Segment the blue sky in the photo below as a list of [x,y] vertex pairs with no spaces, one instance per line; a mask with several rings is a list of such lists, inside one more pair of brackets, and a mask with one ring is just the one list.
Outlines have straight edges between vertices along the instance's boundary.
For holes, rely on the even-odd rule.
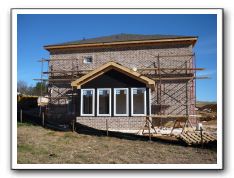
[[17,31],[18,37],[17,41],[18,49],[18,72],[17,70],[18,80],[26,81],[30,85],[35,85],[34,78],[40,78],[40,68],[41,64],[37,61],[43,58],[49,58],[49,53],[43,49],[44,45],[59,43],[87,38],[123,33],[144,34],[157,34],[186,35],[199,36],[198,41],[194,49],[196,56],[197,67],[203,67],[207,69],[198,73],[198,75],[209,75],[212,79],[201,80],[197,80],[196,84],[197,96],[197,100],[202,101],[216,101],[217,86],[217,38],[217,22],[216,15],[199,14],[189,15],[178,14],[176,15],[153,15],[148,14],[136,15],[75,15],[50,15],[22,14],[18,16],[17,23]]

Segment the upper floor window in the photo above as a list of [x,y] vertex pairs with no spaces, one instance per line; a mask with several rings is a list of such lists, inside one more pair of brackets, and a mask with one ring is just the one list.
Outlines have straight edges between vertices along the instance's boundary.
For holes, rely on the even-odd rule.
[[89,64],[93,63],[93,56],[84,56],[83,59],[83,63],[85,64]]

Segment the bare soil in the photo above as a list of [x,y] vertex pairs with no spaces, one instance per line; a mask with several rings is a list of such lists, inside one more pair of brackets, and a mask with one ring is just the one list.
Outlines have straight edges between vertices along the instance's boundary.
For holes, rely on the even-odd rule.
[[189,147],[154,141],[152,142],[137,140],[131,140],[112,137],[87,135],[88,134],[79,134],[75,132],[61,132],[43,128],[42,127],[23,123],[18,123],[17,151],[18,151],[18,164],[147,164],[145,163],[154,164],[216,164],[217,156],[216,149],[205,148],[205,149]]

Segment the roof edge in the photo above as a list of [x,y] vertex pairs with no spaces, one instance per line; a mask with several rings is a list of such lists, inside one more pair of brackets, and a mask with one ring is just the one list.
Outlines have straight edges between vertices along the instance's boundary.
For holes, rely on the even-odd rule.
[[57,49],[72,48],[87,47],[104,46],[118,45],[125,44],[133,44],[150,43],[157,43],[172,42],[189,41],[191,41],[191,44],[194,46],[198,38],[198,36],[193,36],[189,37],[185,37],[173,38],[161,39],[143,40],[137,40],[127,41],[109,42],[104,42],[94,43],[80,44],[76,44],[58,45],[47,45],[43,46],[44,48],[44,49],[48,50]]

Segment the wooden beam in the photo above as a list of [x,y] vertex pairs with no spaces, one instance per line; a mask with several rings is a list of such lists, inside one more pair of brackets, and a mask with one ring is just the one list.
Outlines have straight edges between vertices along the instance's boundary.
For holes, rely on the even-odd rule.
[[41,81],[72,81],[72,79],[34,79],[32,80]]
[[[66,60],[64,61],[72,60],[70,61],[79,60],[83,60],[81,59],[75,58],[77,59],[71,58],[59,58],[45,59],[44,58],[40,60],[37,61],[40,62],[49,61],[47,62],[52,61],[57,61]],[[160,58],[166,57],[170,57],[168,58],[173,57],[190,57],[195,55],[193,54],[188,54],[184,55],[161,55]]]
[[91,71],[93,70],[77,70],[79,71],[75,70],[77,71],[46,71],[42,73],[44,74],[57,73],[73,73],[71,72],[75,73],[74,72],[80,73],[82,72],[86,73]]
[[40,62],[44,62],[57,61],[66,60],[66,61],[70,60],[74,61],[72,60],[82,60],[80,59],[67,58],[63,59],[65,58],[53,58],[55,59],[51,58],[53,59],[42,59],[37,61]]
[[159,68],[161,69],[157,68],[140,68],[136,70],[205,70],[205,68],[186,68],[188,69],[184,68]]
[[159,80],[157,81],[162,80],[162,81],[165,80],[183,80],[198,79],[209,79],[209,77],[205,76],[203,77],[180,77],[166,78],[151,78],[154,80]]
[[114,69],[128,76],[144,83],[151,87],[151,88],[154,92],[155,86],[155,81],[145,76],[126,67],[111,61],[109,62],[104,64],[98,68],[92,71],[76,80],[71,83],[71,86],[75,86],[78,88],[80,88],[80,86],[86,83],[91,80],[92,80],[106,72],[112,69]]
[[200,115],[188,115],[190,116],[182,115],[151,115],[146,117],[157,118],[181,118],[196,117],[203,117]]

